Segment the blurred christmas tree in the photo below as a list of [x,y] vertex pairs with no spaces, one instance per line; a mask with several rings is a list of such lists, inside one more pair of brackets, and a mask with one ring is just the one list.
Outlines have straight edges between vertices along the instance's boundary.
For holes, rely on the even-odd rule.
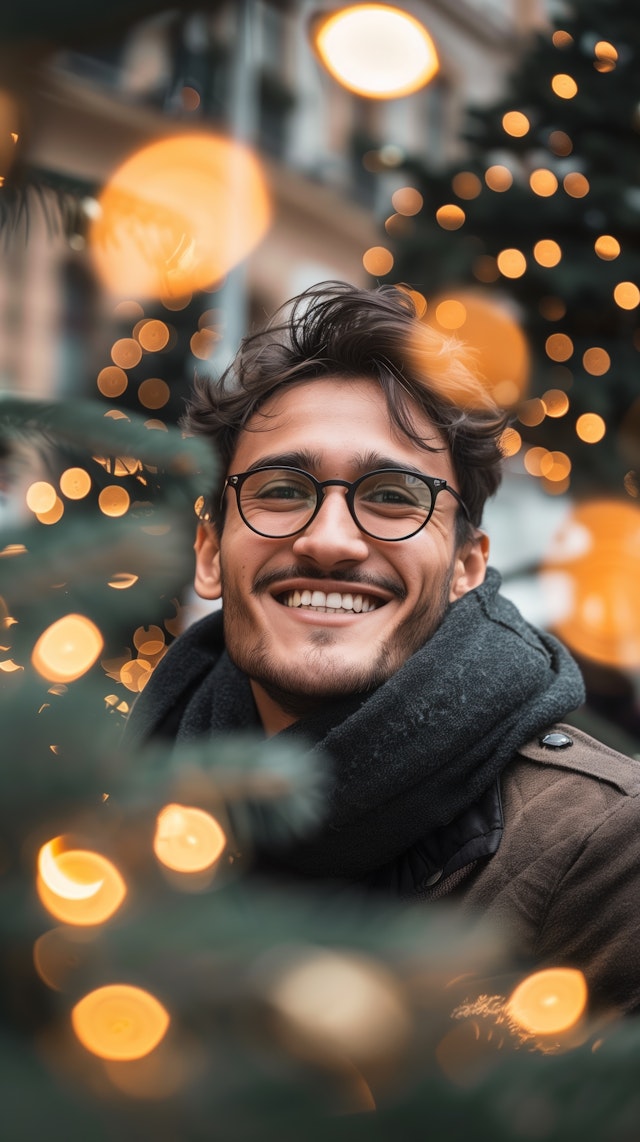
[[[499,939],[451,910],[386,904],[342,891],[294,893],[251,877],[252,849],[306,832],[322,814],[322,760],[295,744],[242,736],[208,740],[177,748],[124,746],[120,729],[136,676],[139,687],[163,648],[157,631],[139,625],[184,580],[196,494],[211,481],[212,457],[197,443],[132,417],[112,419],[99,404],[54,405],[5,397],[0,404],[0,437],[38,454],[55,447],[109,458],[109,492],[79,516],[71,508],[87,467],[32,481],[26,495],[34,521],[8,526],[0,540],[2,765],[0,777],[0,1063],[4,1137],[10,1142],[155,1139],[175,1142],[325,1139],[387,1139],[390,1134],[448,1139],[500,1139],[536,1137],[567,1142],[594,1135],[621,1141],[634,1136],[640,1102],[636,1084],[639,1027],[593,1020],[581,972],[561,968],[531,975],[511,959]],[[112,630],[136,626],[137,668],[118,672],[108,656]],[[116,458],[127,456],[144,482],[145,498],[117,514],[133,469]]]
[[[517,413],[516,431],[542,451],[530,455],[528,469],[549,492],[640,494],[640,399],[638,394],[640,275],[640,24],[626,0],[584,0],[570,5],[555,30],[539,35],[513,71],[507,94],[491,107],[470,111],[466,135],[469,149],[463,168],[433,169],[418,160],[406,164],[411,183],[425,198],[421,212],[400,203],[386,225],[395,251],[394,280],[408,281],[424,292],[429,305],[427,320],[439,321],[433,300],[456,299],[461,288],[474,286],[484,300],[515,302],[532,348],[530,393],[519,392],[523,379],[503,370],[498,396]],[[442,327],[465,338],[464,312],[442,310]],[[515,453],[519,440],[512,432],[507,450]]]

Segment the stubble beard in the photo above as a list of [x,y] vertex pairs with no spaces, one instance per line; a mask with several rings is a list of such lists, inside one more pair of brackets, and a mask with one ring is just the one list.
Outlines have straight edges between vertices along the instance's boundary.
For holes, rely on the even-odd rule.
[[226,648],[231,660],[288,715],[298,719],[309,716],[328,701],[372,692],[384,683],[431,638],[441,624],[448,609],[450,588],[453,576],[453,561],[436,594],[426,599],[420,607],[407,616],[380,647],[374,660],[360,668],[334,661],[328,666],[325,655],[338,640],[338,634],[327,628],[310,631],[306,678],[298,669],[276,660],[271,653],[266,635],[253,644],[239,632],[247,625],[246,610],[242,601],[233,590],[223,592],[223,614]]

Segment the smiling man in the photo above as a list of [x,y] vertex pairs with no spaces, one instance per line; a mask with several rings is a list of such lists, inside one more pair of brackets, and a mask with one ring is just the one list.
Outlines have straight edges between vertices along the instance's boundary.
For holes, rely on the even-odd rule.
[[499,575],[487,566],[489,542],[481,527],[483,505],[499,486],[504,417],[466,369],[463,352],[418,321],[409,293],[389,286],[371,292],[331,282],[303,294],[263,332],[247,338],[219,385],[199,384],[188,417],[189,430],[208,436],[222,460],[222,474],[197,533],[195,586],[199,594],[224,606],[183,633],[165,657],[134,708],[130,733],[185,741],[249,727],[318,746],[328,768],[325,819],[310,837],[259,853],[259,868],[424,901],[451,896],[509,926],[519,952],[533,962],[579,966],[586,974],[594,1003],[632,1011],[640,1005],[640,766],[560,721],[583,701],[582,677],[569,654],[553,637],[530,626],[500,593]]

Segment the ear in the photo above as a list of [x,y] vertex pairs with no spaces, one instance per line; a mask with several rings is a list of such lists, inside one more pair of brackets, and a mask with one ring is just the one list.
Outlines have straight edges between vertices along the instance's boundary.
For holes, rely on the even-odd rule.
[[202,523],[198,525],[194,547],[196,555],[196,565],[194,581],[195,589],[198,595],[205,599],[213,600],[221,598],[220,548],[217,531],[214,525],[210,523]]
[[454,562],[454,567],[449,596],[449,601],[453,602],[482,583],[485,578],[489,552],[489,537],[483,532],[479,531],[457,551]]

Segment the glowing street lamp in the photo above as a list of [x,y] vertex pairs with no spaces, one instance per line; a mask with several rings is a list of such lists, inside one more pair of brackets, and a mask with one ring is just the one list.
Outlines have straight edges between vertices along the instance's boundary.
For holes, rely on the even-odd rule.
[[323,65],[340,84],[359,95],[375,99],[391,99],[409,95],[426,85],[437,73],[439,66],[437,51],[430,35],[420,21],[408,13],[390,5],[361,3],[318,15],[312,19],[311,32],[312,42]]

